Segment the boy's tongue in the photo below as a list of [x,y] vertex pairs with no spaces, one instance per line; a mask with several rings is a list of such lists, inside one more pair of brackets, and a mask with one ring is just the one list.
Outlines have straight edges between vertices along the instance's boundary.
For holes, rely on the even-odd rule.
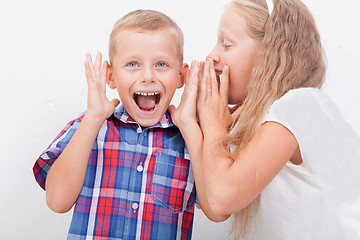
[[155,108],[156,102],[156,96],[145,96],[139,95],[137,98],[137,104],[141,109],[146,110],[150,110],[154,108]]

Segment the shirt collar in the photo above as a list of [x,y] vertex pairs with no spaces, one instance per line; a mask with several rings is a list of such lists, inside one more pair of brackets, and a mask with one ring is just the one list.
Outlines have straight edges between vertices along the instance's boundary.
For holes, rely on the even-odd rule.
[[[116,108],[113,114],[114,116],[122,122],[125,123],[133,123],[138,124],[127,112],[123,105],[119,106],[121,107]],[[174,126],[174,125],[171,119],[170,115],[168,111],[166,111],[165,114],[164,114],[156,125],[148,127],[149,128],[168,128]]]

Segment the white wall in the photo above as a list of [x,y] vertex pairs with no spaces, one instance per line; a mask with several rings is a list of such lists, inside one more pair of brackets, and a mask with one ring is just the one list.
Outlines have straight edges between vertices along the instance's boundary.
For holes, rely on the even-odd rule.
[[[185,36],[185,60],[189,62],[193,59],[203,59],[215,43],[217,23],[227,0],[179,0],[140,0],[124,1],[116,0],[100,1],[86,0],[40,1],[15,0],[17,1],[0,1],[0,125],[1,129],[0,148],[1,152],[0,163],[0,239],[34,239],[39,240],[56,239],[65,239],[72,213],[61,215],[51,212],[45,205],[45,194],[36,183],[32,174],[32,167],[36,159],[68,121],[75,117],[86,108],[86,84],[83,65],[85,51],[94,54],[99,50],[107,55],[108,37],[113,24],[119,17],[132,10],[140,8],[150,8],[162,11],[171,16],[183,29]],[[344,0],[340,1],[328,0],[304,1],[314,14],[320,30],[328,61],[327,81],[324,89],[338,105],[341,111],[359,135],[360,133],[360,113],[358,109],[360,105],[360,13],[360,0]],[[195,216],[194,239],[218,240],[225,236],[229,226],[228,222],[221,224],[211,223],[198,211]],[[174,104],[179,103],[180,91],[175,95]]]

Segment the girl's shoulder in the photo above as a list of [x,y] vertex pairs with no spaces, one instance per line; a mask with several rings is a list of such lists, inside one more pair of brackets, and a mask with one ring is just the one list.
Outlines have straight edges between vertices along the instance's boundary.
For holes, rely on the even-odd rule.
[[312,139],[318,139],[320,142],[327,134],[332,129],[341,127],[344,130],[348,128],[347,125],[335,103],[320,89],[314,88],[297,88],[289,91],[272,104],[264,118],[263,122],[276,122],[286,127],[297,139],[300,145]]
[[273,102],[268,112],[269,113],[273,112],[276,113],[283,113],[288,116],[290,113],[295,115],[302,114],[300,115],[315,114],[340,114],[336,105],[321,89],[315,88],[299,88],[297,89],[293,89],[289,91],[281,97]]
[[275,101],[273,105],[279,102],[290,102],[294,101],[303,100],[312,101],[316,99],[325,99],[329,100],[327,95],[320,89],[316,88],[312,88],[308,87],[310,88],[302,88],[292,89],[290,90],[277,100]]

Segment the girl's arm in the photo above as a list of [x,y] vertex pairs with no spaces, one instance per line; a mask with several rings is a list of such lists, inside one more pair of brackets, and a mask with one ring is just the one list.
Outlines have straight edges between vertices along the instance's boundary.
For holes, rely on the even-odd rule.
[[[227,133],[226,115],[230,115],[227,104],[228,80],[229,69],[225,67],[223,73],[220,90],[219,92],[215,73],[211,59],[205,66],[203,79],[200,85],[200,94],[198,104],[198,111],[201,129],[203,134],[203,145],[202,158],[191,158],[194,172],[201,171],[202,181],[196,183],[197,191],[202,191],[206,193],[205,195],[199,195],[203,210],[210,220],[221,220],[245,207],[254,200],[279,172],[286,163],[293,155],[298,148],[298,144],[295,138],[288,129],[280,124],[273,122],[266,122],[259,127],[251,141],[238,153],[234,160],[224,153],[223,147],[218,143]],[[207,204],[205,208],[202,203]],[[204,202],[203,196],[207,199]]]
[[84,182],[89,156],[93,145],[99,131],[104,121],[114,112],[115,108],[120,102],[115,99],[110,102],[106,97],[106,92],[107,62],[104,63],[101,69],[101,54],[98,53],[95,61],[95,65],[92,64],[91,56],[87,53],[87,59],[85,63],[85,68],[88,87],[88,107],[87,112],[83,118],[77,130],[67,146],[51,167],[47,176],[45,185],[46,191],[46,198],[47,204],[54,212],[63,213],[69,211],[78,198]]
[[240,151],[233,161],[221,153],[222,149],[218,144],[218,131],[214,129],[210,132],[205,129],[204,134],[203,165],[202,164],[203,174],[206,178],[202,187],[197,184],[197,188],[206,187],[208,201],[211,203],[210,214],[215,216],[221,216],[234,213],[244,208],[256,198],[273,179],[293,155],[298,147],[295,137],[283,126],[275,122],[266,122],[259,127],[251,141]]
[[[199,199],[202,210],[206,213],[210,213],[208,198],[206,192],[206,188],[197,186],[204,186],[203,172],[202,168],[203,148],[203,134],[196,119],[196,110],[198,90],[198,85],[199,75],[202,75],[204,64],[196,61],[193,61],[191,65],[191,69],[187,72],[185,80],[185,87],[180,104],[177,109],[172,104],[169,108],[169,111],[172,117],[174,124],[179,128],[188,148],[190,156],[196,187],[196,192]],[[216,219],[211,216],[207,216],[215,221],[225,221],[229,216]]]

